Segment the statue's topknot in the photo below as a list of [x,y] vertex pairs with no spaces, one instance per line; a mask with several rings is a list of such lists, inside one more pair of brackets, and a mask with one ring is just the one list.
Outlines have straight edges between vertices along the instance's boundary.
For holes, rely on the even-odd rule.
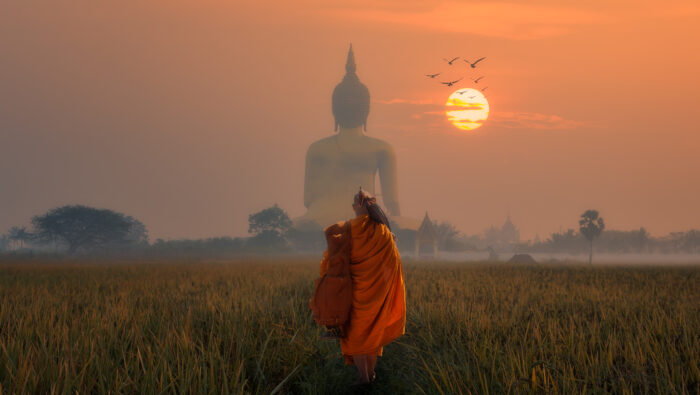
[[356,72],[356,66],[352,44],[350,46],[345,67],[346,73],[342,81],[335,87],[332,97],[332,109],[335,120],[335,129],[337,130],[339,126],[346,128],[352,128],[364,125],[366,130],[366,122],[369,112],[369,105],[370,101],[369,92],[366,86],[360,82]]
[[352,48],[352,44],[350,44],[349,50],[347,58],[346,65],[345,70],[346,68],[346,73],[355,73],[356,71],[356,66],[354,57],[354,53]]

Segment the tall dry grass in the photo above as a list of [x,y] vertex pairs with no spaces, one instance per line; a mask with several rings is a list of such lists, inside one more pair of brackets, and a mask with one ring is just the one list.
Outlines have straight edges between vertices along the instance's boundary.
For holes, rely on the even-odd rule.
[[[337,343],[318,340],[319,329],[311,319],[308,304],[313,280],[318,272],[317,261],[251,261],[216,263],[92,263],[58,264],[31,262],[0,264],[0,393],[68,393],[109,392],[174,393],[345,393],[354,378],[354,367],[344,366]],[[533,392],[700,393],[700,267],[595,267],[579,266],[431,263],[405,263],[408,312],[406,335],[388,346],[378,364],[378,380],[369,393],[528,393]]]

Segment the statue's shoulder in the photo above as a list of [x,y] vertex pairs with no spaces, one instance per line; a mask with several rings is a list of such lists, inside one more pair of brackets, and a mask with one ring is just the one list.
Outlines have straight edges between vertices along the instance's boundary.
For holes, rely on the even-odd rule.
[[383,140],[373,137],[369,136],[365,136],[366,140],[371,147],[380,152],[385,153],[383,152],[388,152],[393,153],[394,151],[392,146],[387,142]]
[[336,136],[334,135],[316,141],[310,144],[307,150],[308,153],[314,153],[323,151],[327,149],[332,145],[335,144],[335,140]]

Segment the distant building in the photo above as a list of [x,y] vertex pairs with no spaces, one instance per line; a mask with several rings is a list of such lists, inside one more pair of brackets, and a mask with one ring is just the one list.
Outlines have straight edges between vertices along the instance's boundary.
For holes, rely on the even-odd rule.
[[511,221],[509,214],[506,220],[501,229],[501,239],[503,243],[510,245],[514,245],[519,242],[519,231]]
[[492,226],[484,231],[484,240],[487,246],[490,246],[495,249],[501,251],[511,251],[516,245],[520,239],[519,229],[512,223],[509,214],[501,228],[499,228]]
[[438,237],[432,221],[429,217],[427,211],[424,218],[416,233],[415,240],[415,247],[414,258],[427,257],[436,258],[438,250]]

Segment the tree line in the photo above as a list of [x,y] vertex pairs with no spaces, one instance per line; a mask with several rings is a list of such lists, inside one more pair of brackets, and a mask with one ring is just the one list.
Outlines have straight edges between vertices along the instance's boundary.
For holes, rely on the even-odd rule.
[[[157,240],[150,242],[147,228],[142,222],[131,216],[111,210],[78,205],[67,205],[52,209],[43,214],[32,217],[30,227],[15,226],[0,236],[0,251],[28,251],[65,254],[107,253],[111,254],[126,253],[155,256],[224,256],[244,253],[282,253],[299,252],[318,253],[326,248],[322,229],[296,229],[286,211],[275,205],[249,215],[248,237],[220,237],[201,239]],[[507,252],[552,252],[577,254],[588,253],[591,260],[594,251],[612,253],[700,253],[700,230],[673,232],[665,236],[653,237],[644,229],[625,231],[605,229],[605,223],[596,210],[586,210],[579,218],[579,228],[552,233],[546,240],[519,241],[517,229],[488,228],[482,234],[467,236],[447,221],[434,221],[439,250],[452,252],[496,250]],[[406,254],[412,251],[416,231],[400,228],[394,222],[392,228],[397,236],[397,247]]]
[[0,236],[0,251],[11,252],[52,253],[73,255],[80,254],[132,254],[158,256],[198,256],[225,255],[239,253],[290,252],[295,250],[293,241],[314,240],[310,244],[318,246],[317,239],[323,239],[322,230],[314,232],[300,232],[291,230],[292,221],[284,210],[276,204],[249,216],[249,232],[252,236],[245,238],[217,237],[218,238],[169,240],[157,239],[154,243],[149,242],[148,230],[142,222],[133,217],[113,210],[90,207],[82,205],[68,205],[55,208],[43,214],[31,217],[31,227],[15,226]]
[[82,205],[67,205],[52,209],[45,213],[31,218],[31,229],[16,226],[0,237],[0,249],[27,249],[38,248],[45,251],[64,252],[72,254],[82,251],[94,250],[111,251],[148,245],[148,235],[145,225],[133,217],[112,210],[95,208]]
[[[478,234],[468,235],[460,231],[452,223],[441,221],[432,221],[437,234],[439,250],[455,252],[496,250],[501,252],[520,253],[558,253],[581,254],[596,252],[605,253],[670,254],[676,253],[693,254],[700,254],[700,230],[693,229],[674,232],[661,236],[651,236],[643,226],[637,230],[621,230],[607,229],[605,222],[596,210],[587,210],[578,218],[578,227],[551,233],[548,237],[542,240],[538,237],[533,240],[522,241],[515,239],[503,229],[492,226]],[[412,234],[407,234],[412,243]]]

